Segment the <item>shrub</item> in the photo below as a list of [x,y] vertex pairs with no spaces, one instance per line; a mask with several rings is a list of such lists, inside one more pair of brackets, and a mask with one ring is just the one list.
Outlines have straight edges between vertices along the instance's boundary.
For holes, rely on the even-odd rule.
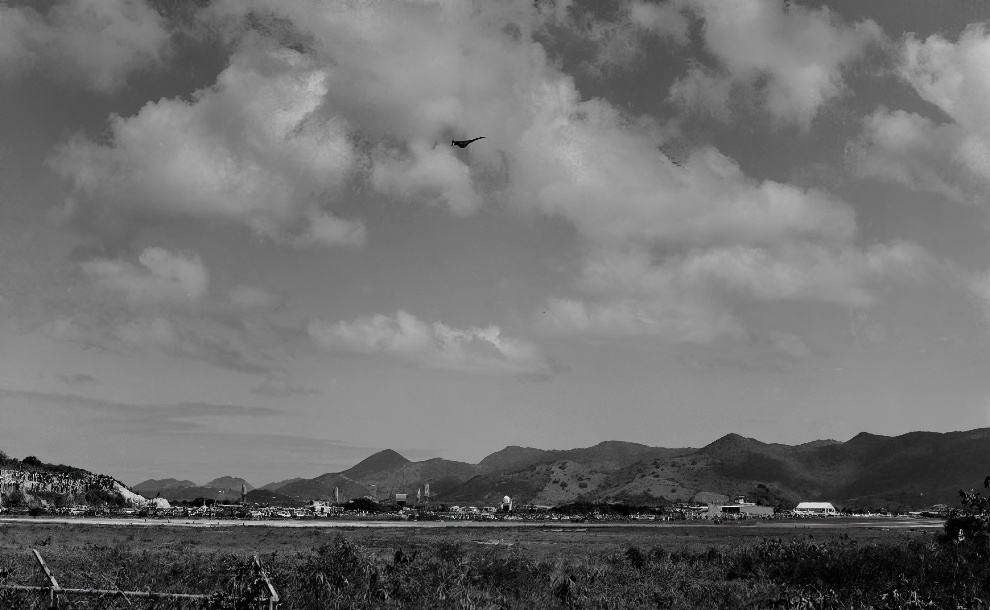
[[[959,493],[962,507],[954,509],[950,514],[945,524],[946,540],[964,540],[968,538],[987,538],[990,533],[990,494],[984,496],[978,491],[971,490],[966,492],[960,489]],[[990,475],[984,479],[984,488],[990,488]]]

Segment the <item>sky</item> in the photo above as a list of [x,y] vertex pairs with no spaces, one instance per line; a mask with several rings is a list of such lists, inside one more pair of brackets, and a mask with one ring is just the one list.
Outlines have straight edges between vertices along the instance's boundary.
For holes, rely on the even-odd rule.
[[[164,0],[11,0],[0,5],[0,451],[110,474],[132,485],[149,478],[240,476],[254,484],[342,470],[386,447],[415,460],[437,457],[474,463],[508,445],[563,449],[621,440],[666,447],[701,447],[730,432],[786,445],[873,434],[966,430],[990,425],[990,166],[990,7],[976,0]],[[449,141],[485,137],[461,150]]]

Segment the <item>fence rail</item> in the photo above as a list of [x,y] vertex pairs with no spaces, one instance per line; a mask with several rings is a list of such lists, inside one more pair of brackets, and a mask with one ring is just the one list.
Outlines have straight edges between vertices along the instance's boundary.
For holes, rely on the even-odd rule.
[[[130,598],[179,602],[200,602],[204,607],[209,602],[218,600],[216,594],[173,593],[144,591],[125,591],[120,589],[70,588],[61,587],[37,549],[31,549],[39,567],[50,584],[42,585],[0,584],[0,590],[44,593],[48,594],[51,609],[57,609],[61,600],[69,596],[94,596],[103,598],[122,599],[130,605]],[[256,577],[253,587],[248,587],[248,591],[243,593],[240,599],[231,601],[229,606],[238,608],[257,607],[266,607],[270,610],[275,610],[280,600],[277,590],[271,582],[257,555],[253,555],[253,567]],[[212,608],[228,606],[209,605]]]

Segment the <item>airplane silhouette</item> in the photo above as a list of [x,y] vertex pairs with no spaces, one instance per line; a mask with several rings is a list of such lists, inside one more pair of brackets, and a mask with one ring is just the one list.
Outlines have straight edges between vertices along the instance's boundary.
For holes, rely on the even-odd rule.
[[451,141],[451,146],[457,146],[461,148],[466,148],[470,144],[475,141],[486,138],[483,136],[479,137],[469,140],[464,140],[460,141],[454,140]]

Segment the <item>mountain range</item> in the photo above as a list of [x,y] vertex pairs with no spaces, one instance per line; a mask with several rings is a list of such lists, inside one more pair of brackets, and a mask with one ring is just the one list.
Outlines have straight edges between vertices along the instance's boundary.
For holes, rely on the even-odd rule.
[[383,501],[398,493],[415,494],[429,484],[432,503],[496,504],[505,494],[524,504],[556,505],[579,501],[623,502],[650,505],[725,501],[740,495],[765,504],[789,507],[801,501],[830,501],[840,507],[901,509],[926,507],[936,503],[955,505],[959,489],[969,489],[990,473],[990,427],[968,431],[947,433],[915,432],[893,437],[862,433],[847,441],[821,440],[794,446],[766,443],[731,433],[702,448],[665,448],[620,441],[606,441],[592,447],[556,451],[510,445],[474,464],[436,458],[415,462],[390,449],[378,452],[345,471],[327,473],[311,479],[297,477],[270,483],[255,491],[242,479],[224,476],[202,486],[173,479],[145,481],[132,489],[147,496],[161,495],[171,500],[211,497],[217,499],[239,499],[241,482],[249,490],[248,501],[295,503],[316,499],[332,499],[336,487],[341,501],[366,495]]
[[230,476],[221,476],[201,486],[187,480],[178,480],[171,478],[155,480],[151,478],[130,488],[148,499],[159,495],[170,500],[193,500],[200,497],[218,500],[240,500],[243,485],[245,490],[249,492],[256,489],[243,479]]

